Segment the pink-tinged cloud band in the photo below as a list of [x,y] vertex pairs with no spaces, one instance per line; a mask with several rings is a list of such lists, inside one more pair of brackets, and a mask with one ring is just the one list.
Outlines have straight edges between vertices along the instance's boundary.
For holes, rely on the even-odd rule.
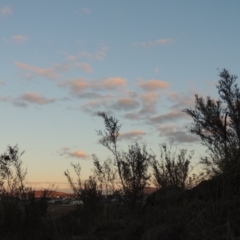
[[156,44],[162,44],[160,45],[171,43],[175,40],[168,38],[164,38],[162,39],[158,39],[154,42],[156,42]]
[[0,8],[0,15],[7,16],[12,14],[13,12],[12,8],[8,6],[4,6]]
[[51,103],[55,101],[54,99],[47,98],[38,93],[34,92],[29,92],[24,94],[19,98],[22,100],[27,102],[36,104],[41,105],[45,105]]
[[85,159],[87,158],[87,156],[83,151],[79,150],[78,151],[72,152],[68,152],[68,155],[71,157]]
[[129,98],[119,98],[117,102],[112,105],[112,109],[113,108],[117,110],[129,110],[138,108],[140,104],[139,103],[139,102],[133,99]]
[[78,68],[86,72],[91,73],[92,72],[92,68],[91,65],[90,65],[86,63],[82,63],[76,62],[76,64],[77,68]]
[[28,40],[29,40],[28,36],[20,35],[16,35],[12,37],[12,40],[16,43],[23,43],[27,41]]
[[120,87],[124,87],[126,84],[126,80],[120,77],[110,77],[112,78],[108,78],[103,81],[103,85],[105,88],[112,89]]
[[169,83],[165,81],[153,79],[150,80],[145,82],[140,82],[138,85],[143,89],[147,91],[154,91],[158,89],[165,89],[169,87]]
[[144,103],[155,103],[159,97],[159,93],[154,91],[149,91],[151,92],[143,92],[145,93],[141,94],[141,98]]
[[158,123],[170,122],[174,122],[184,119],[188,119],[188,116],[184,113],[180,111],[172,111],[166,114],[162,114],[155,116],[151,117],[150,120],[151,122]]
[[113,78],[109,78],[102,80],[104,81],[99,82],[89,81],[84,80],[86,79],[80,78],[71,80],[62,82],[63,83],[59,83],[59,86],[67,87],[74,93],[79,93],[86,89],[95,90],[111,90],[120,88],[125,86],[126,84],[126,80],[120,77],[111,77]]
[[89,59],[98,60],[102,60],[106,57],[106,53],[108,49],[107,47],[102,47],[102,48],[94,53],[85,52],[81,52],[77,55],[80,57],[83,57]]
[[29,79],[39,76],[49,79],[55,79],[59,77],[60,76],[59,72],[62,71],[67,71],[69,70],[69,66],[68,65],[60,64],[55,65],[57,66],[46,68],[42,68],[30,65],[25,63],[19,62],[15,62],[15,66],[23,70],[23,76]]
[[62,156],[66,156],[68,157],[81,159],[86,160],[89,158],[87,154],[84,151],[80,150],[72,151],[67,147],[63,147],[60,151],[60,155]]
[[128,132],[124,133],[120,133],[119,136],[121,140],[132,140],[141,139],[142,136],[146,135],[146,132],[141,130],[135,130]]
[[158,127],[158,131],[161,133],[159,135],[162,137],[166,137],[171,141],[177,142],[180,143],[190,143],[199,142],[200,140],[201,139],[197,136],[193,134],[190,134],[184,131],[185,127],[184,126],[168,125],[160,126]]

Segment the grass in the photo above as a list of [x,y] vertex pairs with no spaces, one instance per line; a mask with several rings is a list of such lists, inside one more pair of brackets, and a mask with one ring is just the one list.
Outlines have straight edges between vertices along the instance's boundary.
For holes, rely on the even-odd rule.
[[[222,189],[227,188],[231,189],[230,183],[222,184],[222,181],[210,180],[200,184],[191,190],[174,194],[163,194],[159,191],[159,198],[153,205],[142,207],[139,206],[130,210],[126,204],[118,203],[99,204],[91,208],[77,207],[73,207],[70,205],[65,205],[63,210],[61,206],[57,207],[55,205],[49,206],[45,212],[41,205],[33,203],[20,204],[19,202],[13,201],[1,200],[0,217],[0,239],[6,240],[10,239],[56,240],[70,240],[77,236],[85,236],[85,239],[113,240],[153,240],[157,239],[166,240],[220,240],[218,239],[236,240],[240,239],[240,196],[236,194],[238,191],[233,192]],[[69,206],[69,211],[66,211],[67,206]],[[51,212],[52,208],[56,210]]]

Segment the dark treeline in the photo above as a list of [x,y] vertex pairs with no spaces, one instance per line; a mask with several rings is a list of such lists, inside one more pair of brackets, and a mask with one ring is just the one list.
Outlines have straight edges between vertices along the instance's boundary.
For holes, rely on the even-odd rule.
[[[41,198],[36,198],[34,190],[25,186],[25,182],[27,171],[22,168],[21,154],[17,146],[8,148],[6,152],[0,156],[0,185],[1,189],[0,214],[0,239],[91,239],[108,240],[112,239],[171,240],[201,240],[240,239],[240,104],[240,91],[236,82],[237,78],[225,69],[219,73],[220,80],[216,86],[220,97],[216,100],[209,96],[204,98],[195,94],[195,108],[182,111],[192,118],[192,123],[188,130],[200,138],[201,142],[206,148],[206,155],[199,159],[203,170],[197,174],[191,174],[192,166],[191,162],[195,152],[185,149],[179,149],[170,143],[160,143],[160,156],[147,149],[147,144],[136,143],[129,145],[127,150],[120,150],[118,143],[121,126],[117,118],[102,112],[98,112],[97,116],[103,119],[105,129],[97,131],[101,143],[112,156],[102,161],[94,154],[92,155],[93,163],[93,174],[86,180],[81,179],[81,164],[72,164],[73,175],[68,169],[64,173],[68,182],[76,197],[82,201],[84,205],[78,205],[69,212],[57,217],[48,217],[49,203],[49,190],[44,190]],[[158,189],[153,193],[146,195],[146,189],[151,183]]]

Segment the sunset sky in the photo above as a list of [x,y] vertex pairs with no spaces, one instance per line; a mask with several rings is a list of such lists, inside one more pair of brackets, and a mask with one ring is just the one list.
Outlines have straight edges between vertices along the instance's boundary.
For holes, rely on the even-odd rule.
[[103,111],[116,116],[122,125],[119,147],[126,150],[128,145],[136,142],[146,142],[149,149],[159,154],[158,144],[167,140],[173,140],[178,147],[195,150],[194,164],[205,151],[197,137],[188,133],[186,129],[192,121],[182,110],[194,106],[194,94],[217,97],[216,84],[219,80],[218,73],[225,67],[232,74],[240,75],[240,0],[227,1],[223,0],[173,0],[169,1],[157,0],[73,0],[69,1],[57,0],[43,0],[39,1],[27,0],[1,0],[0,5],[0,88],[1,134],[0,153],[4,153],[8,145],[14,146],[18,144],[20,151],[25,151],[22,159],[28,171],[27,179],[30,184],[38,189],[55,182],[59,190],[66,190],[68,186],[63,173],[66,169],[70,169],[70,163],[80,163],[82,167],[82,176],[86,179],[91,172],[93,152],[103,160],[112,154],[99,144],[96,130],[104,129],[103,120],[95,115],[97,111]]

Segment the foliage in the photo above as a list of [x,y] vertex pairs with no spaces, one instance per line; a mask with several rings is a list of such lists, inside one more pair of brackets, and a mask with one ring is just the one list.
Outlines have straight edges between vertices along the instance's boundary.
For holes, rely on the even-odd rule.
[[24,152],[20,153],[17,145],[13,147],[9,146],[8,147],[6,152],[0,156],[0,172],[2,191],[6,192],[12,196],[24,195],[26,190],[25,187],[25,180],[27,172],[27,170],[26,169],[22,169],[22,160],[20,159]]
[[117,150],[117,142],[119,135],[119,131],[122,126],[118,124],[118,120],[113,116],[109,116],[102,112],[99,112],[98,115],[104,119],[105,129],[104,133],[101,131],[97,131],[101,137],[100,142],[103,146],[107,147],[113,154],[117,168],[118,172],[118,176],[121,181],[123,191],[125,196],[130,199],[131,206],[134,206],[136,201],[143,193],[143,189],[147,184],[150,177],[148,173],[148,168],[150,164],[150,160],[152,156],[148,153],[146,149],[146,145],[141,146],[137,143],[130,145],[127,152]]
[[146,145],[141,146],[137,143],[133,144],[135,145],[130,145],[128,151],[129,152],[122,152],[121,155],[121,165],[122,178],[124,183],[125,189],[125,194],[127,198],[129,198],[130,202],[134,207],[136,200],[142,197],[144,188],[146,187],[151,176],[148,171],[148,170],[152,156],[147,152]]
[[172,144],[168,147],[166,143],[164,143],[160,145],[160,161],[156,159],[156,156],[154,156],[152,161],[151,164],[153,171],[154,183],[156,187],[163,189],[174,186],[175,187],[179,187],[183,189],[185,188],[185,183],[187,179],[189,173],[190,167],[190,162],[193,156],[194,152],[192,151],[188,154],[187,150],[185,149],[179,149],[178,153],[177,151],[173,152],[171,148],[172,148]]
[[209,96],[205,99],[195,94],[195,109],[184,109],[183,111],[191,117],[193,121],[190,131],[200,137],[203,145],[207,147],[209,151],[210,155],[202,159],[201,161],[207,169],[209,173],[222,173],[234,168],[238,169],[240,161],[240,108],[240,91],[236,83],[237,76],[231,75],[225,68],[219,75],[221,79],[219,81],[217,87],[220,99],[214,100]]
[[117,174],[117,170],[113,164],[113,162],[111,158],[108,158],[101,164],[99,159],[98,158],[94,153],[93,155],[94,173],[94,175],[99,183],[99,186],[102,192],[106,194],[107,196],[114,193],[116,189]]
[[67,169],[64,173],[67,179],[70,186],[75,194],[82,200],[85,207],[91,209],[95,211],[97,203],[99,203],[102,193],[98,186],[96,178],[93,176],[89,176],[89,180],[82,181],[80,175],[81,171],[81,167],[80,164],[71,164],[77,177],[77,182],[75,182],[70,173]]

